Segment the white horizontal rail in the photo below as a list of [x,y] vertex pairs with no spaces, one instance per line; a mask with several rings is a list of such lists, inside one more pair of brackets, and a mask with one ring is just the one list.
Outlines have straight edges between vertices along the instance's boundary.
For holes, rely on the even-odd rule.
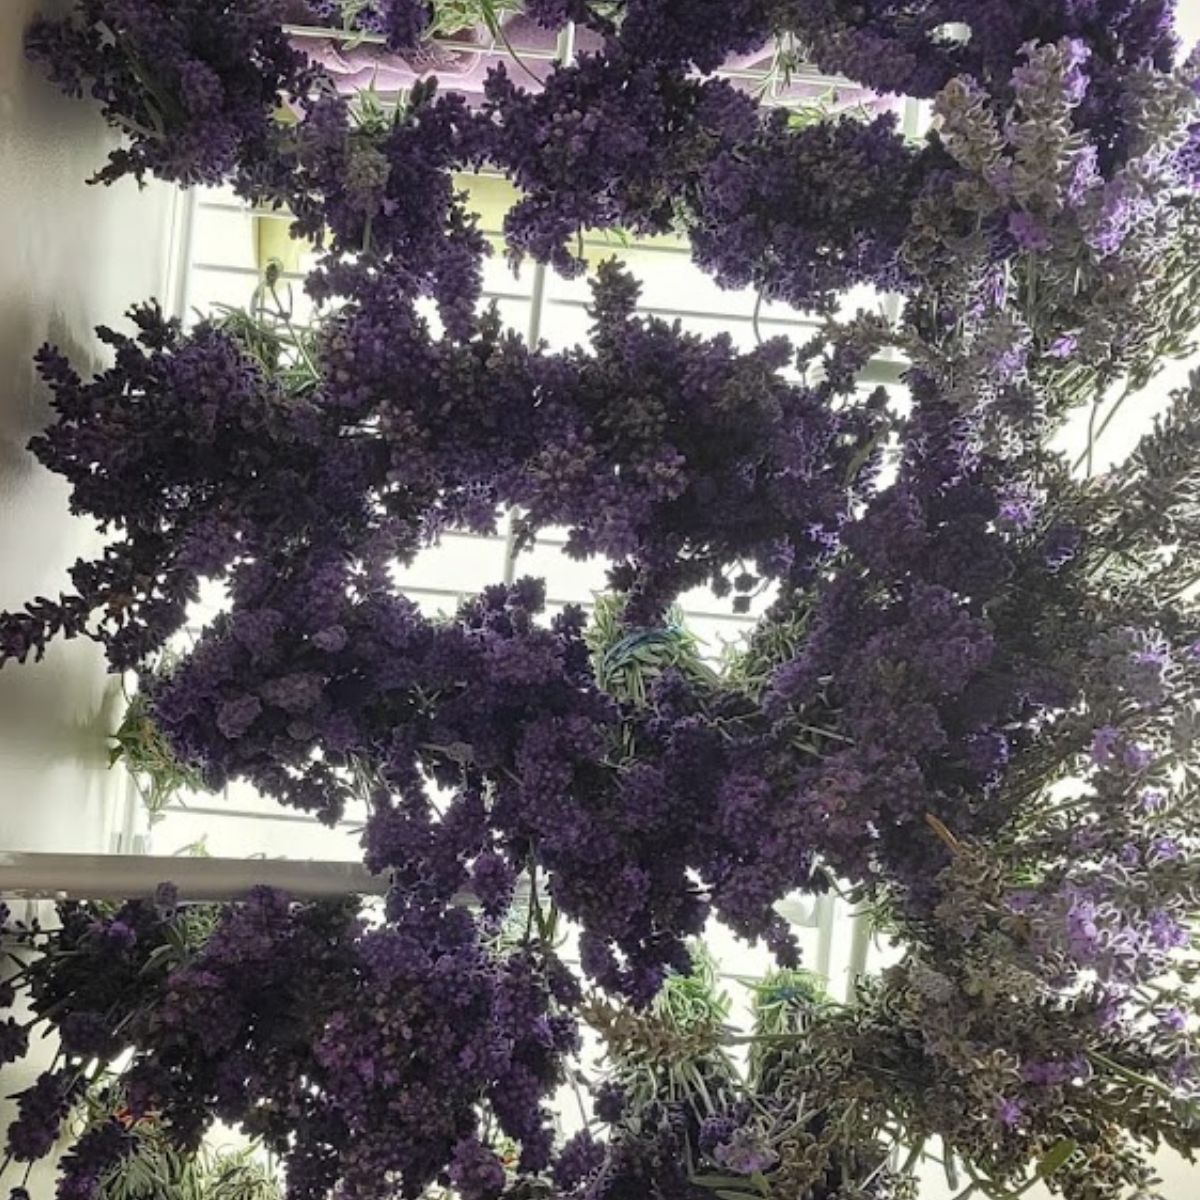
[[361,863],[130,855],[0,852],[0,896],[25,899],[68,899],[91,900],[125,899],[152,896],[161,883],[175,884],[182,899],[216,901],[236,899],[259,884],[277,888],[299,898],[384,894],[388,886],[387,877],[371,875]]
[[[0,897],[15,900],[52,900],[109,901],[152,897],[162,883],[172,883],[181,901],[229,902],[240,898],[257,885],[274,887],[298,899],[384,894],[388,878],[371,874],[359,863],[260,859],[187,858],[141,855],[0,852]],[[832,908],[827,899],[808,896],[778,902],[775,909],[793,926],[818,930],[817,972],[828,978],[833,929]],[[854,930],[856,944],[847,991],[852,995],[855,978],[865,965],[865,952],[859,962],[859,940],[865,941],[865,921]],[[472,908],[477,901],[465,892],[454,900]],[[518,896],[529,896],[525,886],[518,886]]]
[[[384,894],[389,884],[387,876],[370,874],[361,863],[351,862],[107,854],[0,852],[0,896],[27,899],[120,899],[152,896],[161,883],[175,884],[183,900],[226,900],[238,898],[259,884],[277,888],[299,897]],[[798,927],[821,928],[823,911],[816,897],[804,896],[781,901],[774,907],[790,923]]]

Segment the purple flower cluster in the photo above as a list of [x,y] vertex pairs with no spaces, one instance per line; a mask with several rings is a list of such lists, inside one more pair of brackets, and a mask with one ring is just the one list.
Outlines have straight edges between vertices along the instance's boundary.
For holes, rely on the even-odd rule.
[[753,135],[721,146],[706,162],[696,185],[695,216],[688,226],[696,262],[726,287],[756,286],[765,296],[805,309],[832,306],[837,293],[862,282],[897,291],[907,282],[898,254],[911,225],[913,206],[928,171],[928,157],[909,148],[890,115],[866,124],[853,119],[823,121],[793,130],[786,110],[774,110]]
[[453,173],[483,158],[482,128],[460,95],[435,96],[433,84],[416,87],[400,113],[382,129],[363,127],[352,114],[346,98],[322,94],[304,104],[291,152],[267,164],[274,175],[259,185],[294,213],[293,234],[318,241],[327,238],[331,249],[305,286],[319,300],[334,294],[354,296],[369,288],[372,272],[380,271],[413,295],[432,294],[448,332],[465,338],[473,328],[481,289],[482,261],[490,249],[454,184]]
[[61,1161],[56,1195],[59,1200],[95,1200],[102,1183],[134,1152],[135,1140],[127,1129],[116,1119],[111,1119],[89,1129],[76,1139]]
[[[857,497],[867,492],[874,477],[872,448],[882,422],[881,396],[834,411],[845,381],[832,369],[823,384],[809,389],[785,383],[777,373],[791,355],[781,339],[742,356],[723,335],[706,341],[659,320],[636,320],[637,289],[628,276],[611,264],[600,268],[593,309],[592,354],[572,353],[545,379],[541,401],[531,415],[532,450],[510,495],[522,508],[524,529],[563,524],[571,530],[566,552],[581,557],[599,553],[619,564],[613,582],[639,599],[638,611],[654,616],[666,602],[691,586],[708,583],[721,595],[731,589],[725,574],[736,562],[754,566],[760,578],[806,583],[823,563]],[[753,576],[735,581],[740,591],[758,584]]]
[[516,77],[497,67],[488,77],[482,115],[488,122],[487,157],[500,166],[524,194],[505,217],[505,232],[511,254],[528,253],[568,274],[579,274],[583,264],[573,255],[576,239],[585,230],[618,226],[642,234],[664,233],[672,229],[678,205],[706,161],[721,145],[753,134],[757,121],[754,103],[724,82],[693,79],[652,62],[644,63],[616,52],[582,56],[578,63],[553,71],[540,92],[522,90]]
[[369,0],[365,4],[357,0],[308,0],[308,6],[315,20],[344,27],[348,25],[357,31],[384,36],[389,48],[396,50],[410,50],[420,45],[433,21],[434,5],[427,0]]
[[287,4],[279,0],[85,0],[71,17],[61,20],[39,19],[29,28],[28,54],[46,67],[52,81],[72,96],[88,95],[99,104],[106,119],[126,134],[127,144],[114,151],[95,179],[107,183],[129,173],[141,181],[147,174],[184,184],[217,183],[256,166],[276,153],[280,133],[273,112],[289,96],[305,94],[314,78],[304,54],[292,47],[282,29]]
[[[246,195],[290,205],[298,233],[328,246],[310,290],[347,303],[303,336],[234,315],[185,335],[152,307],[135,310],[136,338],[103,331],[116,362],[88,383],[53,349],[39,355],[58,418],[32,449],[115,540],[72,572],[74,594],[0,617],[0,660],[40,654],[55,633],[97,637],[116,669],[141,666],[180,626],[202,578],[225,580],[230,603],[148,698],[171,748],[216,785],[235,777],[327,821],[365,801],[364,857],[393,885],[380,918],[260,891],[204,920],[167,896],[111,911],[66,908],[58,958],[27,971],[32,1010],[57,1026],[67,1062],[23,1093],[9,1143],[22,1161],[47,1153],[80,1089],[78,1067],[133,1051],[122,1081],[134,1113],[158,1112],[182,1145],[195,1147],[215,1116],[241,1125],[286,1160],[290,1197],[381,1197],[449,1186],[466,1200],[535,1194],[582,1200],[697,1200],[691,1166],[818,1199],[903,1192],[885,1161],[880,1112],[942,1138],[1005,1195],[1044,1172],[1072,1200],[1108,1200],[1142,1185],[1146,1171],[1112,1114],[1132,1110],[1138,1138],[1196,1145],[1177,1113],[1199,1090],[1192,1018],[1171,971],[1188,979],[1199,823],[1192,810],[1200,684],[1195,457],[1200,441],[1200,378],[1122,467],[1085,482],[1050,447],[1066,413],[1185,340],[1189,304],[1159,262],[1194,222],[1195,64],[1176,71],[1166,0],[763,2],[530,3],[533,18],[591,24],[603,46],[527,91],[498,69],[478,109],[422,86],[395,116],[330,96],[287,46],[267,4],[252,4],[208,40],[193,5],[83,0],[77,22],[38,26],[31,46],[76,91],[85,79],[131,142],[105,173],[230,180]],[[831,317],[797,358],[779,341],[747,354],[637,314],[638,286],[611,264],[597,272],[589,347],[556,354],[523,343],[477,309],[485,245],[452,174],[484,163],[503,170],[524,192],[506,224],[511,251],[577,274],[576,241],[590,227],[690,232],[697,261],[719,279]],[[492,531],[503,506],[517,510],[520,538],[565,526],[568,553],[608,559],[628,649],[652,645],[668,603],[698,583],[737,599],[775,583],[779,599],[726,673],[647,666],[636,697],[605,688],[605,651],[576,608],[547,619],[537,580],[494,587],[435,621],[398,592],[391,572],[448,528]],[[810,1003],[753,1062],[758,1105],[725,1103],[734,1070],[714,1033],[663,1018],[710,916],[793,964],[797,948],[774,904],[833,878],[886,902],[907,956],[845,1009]],[[799,34],[826,66],[936,100],[938,129],[927,148],[908,147],[890,120],[794,123],[703,74],[778,28]],[[554,1146],[546,1104],[577,1047],[576,1012],[595,1024],[626,1068],[596,1100],[612,1136]],[[118,1122],[87,1133],[65,1161],[61,1195],[90,1197],[129,1144]],[[899,318],[834,320],[839,292],[861,283],[908,294]],[[861,387],[866,366],[884,346],[906,354],[908,406]],[[363,11],[398,46],[421,36],[428,6],[396,0]],[[582,975],[633,1009],[584,991],[550,951],[559,914],[574,924]],[[25,1052],[25,1030],[0,1026],[0,1061]],[[287,92],[299,118],[287,128],[269,118]],[[418,315],[422,296],[437,302],[444,336]]]
[[[823,559],[856,495],[871,479],[869,448],[881,419],[877,404],[832,411],[846,385],[839,376],[811,389],[784,384],[775,374],[787,351],[782,342],[742,356],[722,336],[706,342],[656,320],[634,318],[635,287],[624,273],[609,268],[596,284],[594,353],[534,354],[487,319],[474,340],[435,339],[417,315],[404,281],[389,273],[360,280],[357,300],[329,323],[318,348],[326,376],[318,390],[288,399],[274,365],[252,355],[230,327],[203,325],[185,338],[153,308],[136,309],[137,340],[102,330],[118,354],[117,367],[84,384],[56,350],[43,350],[39,366],[54,391],[59,422],[32,444],[36,454],[74,486],[73,507],[124,533],[99,562],[80,562],[72,572],[77,594],[3,618],[3,657],[39,653],[54,632],[88,633],[106,642],[114,666],[134,666],[179,627],[199,576],[230,576],[235,590],[256,593],[267,565],[283,572],[282,543],[321,555],[369,551],[375,570],[414,551],[447,524],[489,530],[501,502],[523,504],[529,534],[546,525],[569,525],[573,554],[607,554],[652,613],[688,586],[710,580],[726,591],[725,572],[739,561],[755,563],[762,578],[804,580]],[[87,626],[96,610],[104,611],[99,632]],[[225,719],[236,723],[254,717],[246,709]]]
[[597,6],[586,0],[529,0],[525,7],[529,17],[556,30],[572,20],[605,35],[607,51],[617,51],[641,62],[654,62],[677,68],[693,65],[702,72],[713,72],[732,55],[749,53],[764,46],[782,14],[779,0],[620,0]]
[[1024,46],[1075,37],[1088,45],[1093,55],[1094,85],[1081,118],[1101,141],[1107,162],[1120,153],[1129,131],[1121,102],[1132,66],[1146,62],[1163,71],[1173,64],[1177,49],[1172,0],[938,0],[883,0],[863,6],[836,0],[819,0],[796,7],[791,23],[826,70],[837,71],[880,91],[931,98],[953,77],[971,77],[1003,102],[1009,98],[1009,75]]
[[[198,575],[228,575],[233,603],[152,696],[156,719],[180,756],[198,766],[214,786],[238,775],[285,802],[335,820],[359,782],[346,771],[367,763],[400,798],[377,797],[367,845],[371,863],[436,879],[444,900],[478,871],[499,901],[532,854],[550,873],[551,894],[588,933],[587,973],[637,997],[652,995],[664,964],[686,962],[680,939],[700,930],[709,902],[739,930],[791,952],[771,905],[777,896],[810,880],[811,848],[787,811],[788,757],[765,779],[743,765],[772,742],[749,741],[734,755],[703,698],[667,691],[645,737],[659,760],[628,772],[596,767],[616,737],[617,712],[592,679],[578,613],[562,614],[548,631],[534,626],[541,593],[529,585],[487,593],[450,623],[431,623],[390,589],[389,566],[447,523],[488,529],[500,500],[522,504],[525,529],[567,524],[573,553],[611,556],[637,608],[651,619],[682,589],[709,579],[724,592],[734,563],[758,564],[732,584],[745,591],[764,577],[797,586],[816,577],[855,501],[873,481],[879,403],[833,409],[868,346],[833,351],[823,384],[804,389],[777,379],[783,345],[737,356],[724,338],[704,342],[659,322],[633,319],[634,286],[612,268],[597,283],[594,354],[533,355],[486,321],[477,342],[435,341],[385,277],[331,323],[318,345],[328,383],[291,405],[280,400],[278,380],[224,331],[204,326],[188,340],[147,317],[141,345],[120,341],[119,367],[85,386],[48,353],[63,418],[39,446],[77,485],[76,506],[109,521],[133,511],[110,555],[132,557],[148,579],[174,581],[177,605],[113,609],[103,589],[81,590],[79,606],[108,607],[107,639],[115,666],[133,662],[177,627]],[[462,792],[451,821],[433,822],[419,770]],[[7,618],[16,653],[46,636],[34,613]],[[194,395],[187,422],[166,420],[170,403]],[[244,469],[248,486],[218,489],[217,464],[228,478]],[[99,414],[107,446],[86,431],[87,413]],[[316,482],[310,508],[295,496],[303,478]],[[478,807],[482,780],[496,793],[489,814]],[[85,449],[112,470],[82,469]],[[562,809],[571,793],[590,794],[588,805]]]
[[[519,1170],[535,1174],[549,1167],[552,1138],[544,1100],[559,1081],[561,1057],[576,1047],[575,1020],[561,1012],[549,982],[562,969],[530,951],[498,952],[483,946],[477,926],[466,909],[431,907],[409,892],[389,905],[387,925],[370,928],[349,903],[294,905],[281,893],[260,889],[217,912],[131,904],[107,919],[75,906],[63,910],[64,931],[47,944],[52,953],[32,966],[31,1003],[63,1029],[67,1066],[43,1073],[18,1099],[18,1116],[9,1133],[9,1151],[22,1162],[47,1155],[74,1100],[81,1095],[90,1060],[110,1063],[122,1052],[133,1052],[121,1084],[134,1122],[150,1112],[182,1148],[194,1148],[216,1117],[237,1124],[279,1153],[287,1171],[289,1197],[319,1200],[336,1184],[347,1195],[373,1200],[450,1181],[470,1200],[495,1200],[507,1176],[480,1121],[479,1107],[487,1105],[501,1133],[521,1144]],[[63,1200],[95,1200],[101,1180],[133,1150],[126,1124],[112,1119],[78,1136],[63,1161],[58,1194]],[[104,1038],[84,1045],[65,1036],[71,1019],[95,1023]],[[110,947],[118,921],[131,933],[118,961],[129,964],[120,983]]]
[[[57,424],[30,444],[40,461],[72,483],[72,511],[91,514],[102,528],[123,534],[95,561],[80,560],[70,571],[76,591],[55,604],[41,599],[22,612],[0,618],[0,660],[43,654],[48,636],[88,634],[105,643],[113,666],[123,669],[140,663],[182,625],[199,577],[220,577],[234,559],[258,546],[254,510],[264,513],[262,486],[290,499],[274,505],[267,520],[290,519],[295,532],[326,507],[310,486],[317,465],[308,448],[318,424],[316,412],[302,401],[285,398],[282,390],[228,333],[207,324],[186,337],[152,305],[132,310],[136,339],[102,329],[99,336],[114,349],[117,366],[85,384],[59,352],[47,347],[38,356],[39,371],[53,390]],[[99,629],[88,627],[93,614],[100,614]]]
[[[602,765],[618,730],[618,711],[593,682],[578,612],[566,611],[545,630],[534,623],[543,595],[533,581],[488,591],[447,623],[430,623],[406,601],[370,594],[358,598],[349,576],[329,563],[323,575],[285,576],[270,609],[240,610],[218,620],[152,698],[156,718],[178,752],[205,767],[214,783],[236,774],[281,800],[333,819],[362,782],[354,777],[355,764],[371,764],[382,784],[367,790],[372,806],[364,841],[368,865],[391,874],[397,888],[435,895],[442,904],[474,885],[490,910],[501,904],[532,857],[548,874],[549,895],[582,929],[583,970],[603,984],[645,1001],[657,991],[664,965],[687,965],[682,938],[699,933],[710,906],[746,936],[765,936],[783,954],[791,953],[784,927],[770,909],[775,897],[811,883],[811,854],[781,789],[750,766],[768,750],[779,756],[779,778],[788,781],[787,755],[769,740],[730,747],[727,724],[738,712],[713,711],[678,678],[665,678],[654,708],[637,718],[643,758],[622,768]],[[429,775],[453,796],[436,811],[426,781]],[[337,646],[332,652],[315,644],[323,637]]]
[[807,308],[827,307],[836,291],[866,281],[888,289],[905,280],[899,254],[915,202],[936,157],[909,148],[889,117],[867,124],[852,120],[821,122],[796,131],[782,109],[763,120],[751,99],[722,80],[698,80],[620,49],[553,72],[541,92],[522,91],[508,73],[494,70],[487,84],[485,156],[504,169],[524,193],[506,217],[505,232],[512,254],[528,253],[570,275],[583,269],[573,247],[587,229],[617,227],[647,235],[683,229],[690,237],[696,262],[726,286],[754,284],[768,295]]
[[960,833],[983,834],[1000,815],[989,802],[990,787],[1006,767],[1033,679],[1019,679],[996,642],[996,628],[985,612],[1003,593],[1015,569],[1010,551],[995,527],[998,512],[993,465],[978,456],[979,421],[948,407],[927,381],[918,390],[926,393],[905,429],[906,453],[897,479],[845,530],[844,542],[858,563],[821,592],[802,652],[775,671],[768,703],[777,711],[832,711],[839,739],[812,770],[803,811],[813,838],[840,873],[854,879],[887,878],[920,892],[930,880],[929,861],[945,851],[929,829],[918,839],[912,835],[932,815]]

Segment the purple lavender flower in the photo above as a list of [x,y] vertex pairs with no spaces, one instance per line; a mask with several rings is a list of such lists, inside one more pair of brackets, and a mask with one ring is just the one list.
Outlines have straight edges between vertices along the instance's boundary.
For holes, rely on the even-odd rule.
[[487,851],[475,861],[471,876],[471,887],[486,914],[496,916],[502,913],[511,902],[515,884],[516,874],[512,866],[504,856],[493,851]]
[[598,1119],[608,1124],[615,1124],[621,1120],[627,1105],[627,1098],[623,1089],[617,1084],[611,1081],[605,1081],[596,1089],[595,1102],[595,1111]]
[[95,927],[95,935],[111,947],[121,950],[127,950],[133,947],[137,941],[137,932],[129,923],[118,918],[110,921],[102,921],[97,923]]
[[556,1156],[553,1172],[555,1183],[565,1191],[569,1191],[588,1181],[603,1166],[606,1156],[606,1147],[585,1130],[570,1138]]
[[1097,919],[1096,904],[1091,900],[1079,895],[1074,901],[1067,915],[1067,939],[1071,954],[1079,961],[1086,964],[1095,960],[1103,943],[1103,935]]
[[1144,811],[1152,814],[1160,811],[1167,805],[1168,797],[1164,789],[1156,787],[1144,788],[1140,795],[1140,804]]
[[83,1133],[74,1143],[61,1162],[57,1195],[60,1200],[91,1200],[98,1194],[101,1183],[136,1149],[136,1138],[116,1119],[109,1119]]
[[13,1018],[7,1018],[0,1026],[0,1065],[15,1062],[24,1057],[28,1048],[28,1031]]
[[39,1076],[32,1086],[16,1095],[17,1117],[9,1127],[7,1149],[16,1161],[32,1162],[44,1157],[54,1145],[78,1087],[72,1085],[69,1072],[63,1070],[56,1072],[45,1072]]
[[1077,352],[1079,345],[1078,335],[1073,334],[1064,334],[1056,338],[1047,349],[1047,354],[1053,358],[1064,359],[1072,357]]
[[420,45],[433,21],[433,6],[425,0],[367,0],[366,4],[351,0],[310,0],[316,16],[343,26],[347,25],[362,32],[379,34],[385,37],[388,47],[395,50],[410,50]]
[[1129,743],[1124,747],[1122,755],[1122,762],[1127,769],[1134,772],[1143,772],[1156,760],[1152,749],[1139,743]]
[[1155,946],[1164,951],[1187,947],[1191,941],[1191,934],[1189,929],[1171,914],[1160,909],[1152,912],[1149,917],[1148,928],[1150,939]]
[[1077,1055],[1067,1059],[1029,1060],[1023,1063],[1021,1070],[1022,1079],[1028,1083],[1040,1086],[1062,1086],[1077,1080],[1089,1078],[1091,1073],[1090,1066],[1082,1056]]
[[232,739],[240,738],[251,727],[262,711],[262,705],[257,697],[247,695],[228,702],[222,705],[217,715],[216,726],[225,737]]
[[26,40],[28,55],[45,67],[52,80],[72,96],[86,93],[98,101],[106,118],[126,135],[126,144],[113,151],[96,179],[107,184],[128,173],[141,181],[147,174],[185,184],[221,182],[238,171],[248,178],[261,175],[279,137],[273,111],[285,94],[304,95],[316,77],[304,54],[291,46],[282,29],[282,0],[245,0],[235,13],[216,23],[206,0],[96,0],[66,20],[39,19],[31,26]]
[[348,641],[348,635],[343,626],[333,625],[314,634],[312,638],[313,644],[327,653],[337,653],[345,649]]
[[1187,1014],[1181,1009],[1176,1006],[1159,1013],[1159,1019],[1163,1027],[1174,1032],[1182,1032],[1187,1028],[1188,1022]]
[[761,1133],[745,1125],[736,1129],[729,1139],[717,1145],[712,1153],[716,1162],[737,1174],[749,1176],[770,1170],[778,1161],[778,1155],[766,1142]]
[[1069,526],[1058,525],[1051,528],[1046,535],[1043,552],[1046,565],[1050,571],[1056,573],[1078,556],[1083,542],[1083,536],[1079,530]]
[[1047,250],[1052,244],[1050,236],[1043,223],[1032,214],[1022,211],[1015,211],[1010,214],[1008,220],[1009,232],[1020,249],[1025,252],[1035,253]]
[[455,1147],[449,1170],[449,1178],[458,1193],[465,1200],[494,1200],[504,1188],[505,1178],[503,1166],[493,1151],[482,1145],[478,1140],[471,1138],[461,1142]]
[[1093,762],[1098,766],[1109,766],[1115,759],[1119,742],[1121,738],[1121,732],[1113,726],[1105,726],[1096,730],[1092,739],[1090,754]]

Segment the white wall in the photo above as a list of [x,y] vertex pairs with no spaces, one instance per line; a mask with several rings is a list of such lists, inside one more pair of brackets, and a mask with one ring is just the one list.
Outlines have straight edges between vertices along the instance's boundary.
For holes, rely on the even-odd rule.
[[[23,32],[35,11],[60,8],[39,0],[4,0],[0,5],[0,354],[0,607],[14,607],[37,594],[55,595],[68,585],[66,570],[76,557],[93,553],[98,541],[90,525],[67,515],[67,488],[26,453],[25,442],[49,420],[46,393],[34,376],[31,355],[44,340],[56,341],[84,370],[99,362],[92,327],[100,322],[118,325],[130,304],[164,292],[167,235],[174,190],[154,185],[141,192],[128,180],[108,190],[84,182],[104,161],[111,139],[91,105],[61,98],[23,58]],[[118,777],[105,770],[105,736],[112,725],[115,690],[94,645],[82,643],[55,646],[40,665],[0,669],[0,849],[106,850],[105,832],[119,792]]]
[[[23,32],[35,12],[61,10],[60,4],[34,0],[0,0],[0,544],[0,608],[15,607],[39,593],[54,595],[69,584],[65,572],[76,557],[93,553],[99,541],[89,523],[68,516],[66,487],[25,452],[25,442],[48,421],[47,397],[33,374],[31,356],[42,341],[54,340],[85,370],[100,362],[92,327],[99,322],[117,325],[130,303],[164,293],[167,239],[174,192],[158,185],[140,192],[131,182],[103,190],[83,182],[104,162],[110,138],[91,105],[62,98],[23,60]],[[120,818],[124,794],[123,777],[106,769],[106,736],[112,727],[118,693],[98,650],[88,642],[54,646],[42,664],[0,668],[0,850],[109,850],[110,829]],[[32,1073],[29,1064],[3,1069],[3,1095],[22,1088]],[[44,1170],[30,1179],[33,1196],[51,1195],[53,1186]],[[8,1104],[0,1099],[0,1131],[8,1126]],[[0,1180],[2,1195],[18,1178]]]
[[1200,39],[1200,0],[1177,0],[1178,10],[1177,24],[1181,34],[1188,48],[1193,45]]

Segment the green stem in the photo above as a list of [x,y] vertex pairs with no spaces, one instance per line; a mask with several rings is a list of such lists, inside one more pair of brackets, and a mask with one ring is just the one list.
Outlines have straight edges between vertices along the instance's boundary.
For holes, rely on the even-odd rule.
[[1096,422],[1102,402],[1102,395],[1098,395],[1093,402],[1089,418],[1087,436],[1087,445],[1085,454],[1086,460],[1086,477],[1091,478],[1094,466],[1094,455],[1096,440]]
[[527,946],[531,941],[535,918],[535,913],[540,921],[540,903],[538,894],[537,879],[538,872],[536,859],[532,851],[530,851],[528,868],[530,880],[530,890],[524,941]]
[[302,339],[292,323],[290,312],[283,305],[280,299],[275,285],[271,282],[269,289],[272,299],[276,306],[278,316],[291,336],[294,346],[314,379],[319,378],[319,373],[315,364],[304,345]]
[[1099,408],[1103,405],[1099,398],[1093,408],[1092,416],[1089,423],[1088,444],[1085,450],[1075,461],[1072,469],[1077,470],[1087,463],[1087,473],[1090,477],[1095,446],[1103,436],[1124,405],[1134,393],[1133,382],[1129,381],[1122,393],[1110,408],[1104,419],[1097,429],[1094,424]]
[[924,1149],[926,1138],[920,1138],[911,1149],[904,1162],[901,1168],[901,1175],[908,1175],[913,1170],[920,1158]]
[[811,733],[852,746],[855,744],[853,739],[832,730],[818,726],[804,724],[797,726],[800,730]]
[[756,342],[761,346],[763,342],[763,338],[760,327],[760,318],[765,296],[765,285],[758,291],[752,315],[752,327]]
[[1094,1065],[1102,1066],[1126,1081],[1146,1088],[1167,1099],[1172,1100],[1176,1098],[1174,1091],[1167,1085],[1131,1069],[1101,1053],[1093,1050],[1088,1052],[1087,1056]]
[[544,82],[527,64],[517,52],[503,28],[497,21],[494,28],[489,28],[489,32],[502,43],[506,51],[523,71],[541,88]]

